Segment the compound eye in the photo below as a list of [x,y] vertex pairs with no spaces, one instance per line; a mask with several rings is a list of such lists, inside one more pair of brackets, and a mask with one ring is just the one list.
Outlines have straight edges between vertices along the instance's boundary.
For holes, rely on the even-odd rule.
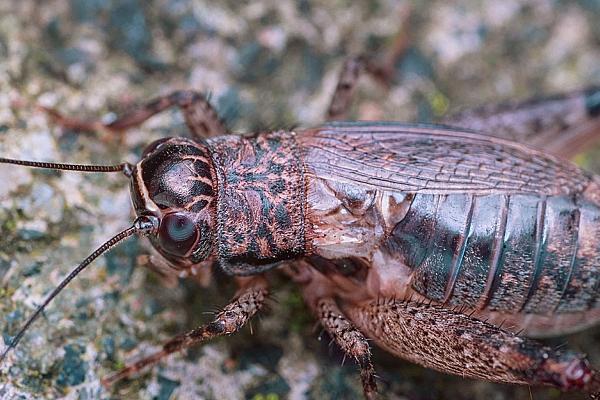
[[190,252],[198,240],[199,232],[195,222],[183,213],[170,213],[163,217],[159,229],[158,236],[161,247],[167,252],[174,255],[184,257]]

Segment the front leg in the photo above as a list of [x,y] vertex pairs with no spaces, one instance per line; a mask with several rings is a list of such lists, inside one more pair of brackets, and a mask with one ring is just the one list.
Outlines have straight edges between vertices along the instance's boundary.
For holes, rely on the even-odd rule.
[[268,294],[267,283],[264,277],[257,276],[249,278],[237,278],[240,287],[232,302],[223,308],[212,322],[175,337],[164,344],[162,350],[144,358],[103,379],[103,385],[108,386],[122,379],[127,378],[146,367],[157,363],[169,355],[213,338],[234,333],[243,327],[263,306]]
[[158,97],[145,104],[134,109],[110,123],[103,123],[99,121],[88,121],[64,116],[54,109],[40,107],[58,124],[66,128],[81,131],[107,131],[113,133],[122,132],[140,125],[151,117],[173,106],[177,106],[182,110],[187,125],[195,139],[201,139],[226,134],[227,128],[203,93],[189,90],[174,91],[167,95]]
[[360,306],[350,305],[342,309],[360,329],[382,347],[394,354],[417,364],[443,372],[466,377],[504,383],[552,386],[564,391],[575,391],[598,392],[600,388],[600,373],[591,367],[584,356],[570,351],[557,351],[538,342],[518,335],[454,310],[447,309],[440,306],[394,300],[370,301]]

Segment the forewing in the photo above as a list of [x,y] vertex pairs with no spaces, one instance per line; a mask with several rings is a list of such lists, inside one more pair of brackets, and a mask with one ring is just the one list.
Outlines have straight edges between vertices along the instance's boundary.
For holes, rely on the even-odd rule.
[[300,132],[298,139],[306,165],[306,172],[321,178],[363,185],[373,188],[414,193],[475,193],[479,194],[502,193],[533,193],[549,195],[581,193],[588,185],[593,177],[569,162],[531,149],[510,141],[440,126],[393,123],[366,123],[332,123],[321,128]]

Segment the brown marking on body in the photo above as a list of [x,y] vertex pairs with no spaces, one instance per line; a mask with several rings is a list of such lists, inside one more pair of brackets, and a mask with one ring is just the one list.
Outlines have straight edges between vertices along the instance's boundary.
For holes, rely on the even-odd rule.
[[245,138],[238,136],[220,137],[209,141],[218,176],[217,225],[218,256],[222,267],[227,271],[233,273],[257,273],[256,269],[244,268],[248,265],[271,265],[280,261],[303,256],[308,251],[306,237],[311,235],[311,227],[305,223],[305,189],[303,163],[295,148],[295,139],[293,134],[288,132],[274,132],[258,135],[254,138]]

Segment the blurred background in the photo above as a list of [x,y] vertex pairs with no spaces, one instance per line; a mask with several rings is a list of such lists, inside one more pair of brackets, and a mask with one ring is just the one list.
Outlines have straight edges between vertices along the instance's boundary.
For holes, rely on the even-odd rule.
[[[70,117],[111,119],[131,106],[176,89],[194,89],[210,92],[212,102],[235,133],[321,124],[343,62],[348,56],[365,53],[382,58],[403,33],[406,52],[392,67],[391,83],[387,88],[367,77],[361,80],[352,109],[352,119],[434,120],[459,109],[574,90],[600,82],[600,0],[467,1],[392,1],[258,0],[254,2],[185,0],[49,0],[45,2],[0,0],[0,154],[7,157],[87,163],[135,162],[146,144],[159,137],[187,134],[182,116],[176,109],[162,114],[122,137],[64,131],[34,107],[38,104],[55,107]],[[123,366],[128,360],[157,348],[165,340],[210,318],[205,313],[225,304],[235,290],[226,277],[218,275],[206,289],[188,280],[169,290],[148,269],[136,268],[138,256],[150,252],[145,240],[132,239],[97,261],[63,292],[29,331],[7,364],[0,366],[0,399],[64,398],[73,399],[121,398],[130,399],[361,399],[361,389],[356,366],[348,360],[343,366],[341,353],[320,333],[293,284],[272,273],[277,301],[248,330],[172,357],[134,380],[119,384],[110,392],[101,387],[98,379]],[[133,219],[127,183],[123,177],[115,175],[46,172],[8,166],[0,167],[0,332],[6,343],[33,309],[74,265]],[[583,395],[563,395],[554,390],[499,385],[447,376],[415,366],[377,350],[374,357],[383,399],[578,399]],[[600,328],[548,341],[551,345],[571,344],[600,366]],[[600,174],[600,150],[594,148],[575,158],[579,164]]]

